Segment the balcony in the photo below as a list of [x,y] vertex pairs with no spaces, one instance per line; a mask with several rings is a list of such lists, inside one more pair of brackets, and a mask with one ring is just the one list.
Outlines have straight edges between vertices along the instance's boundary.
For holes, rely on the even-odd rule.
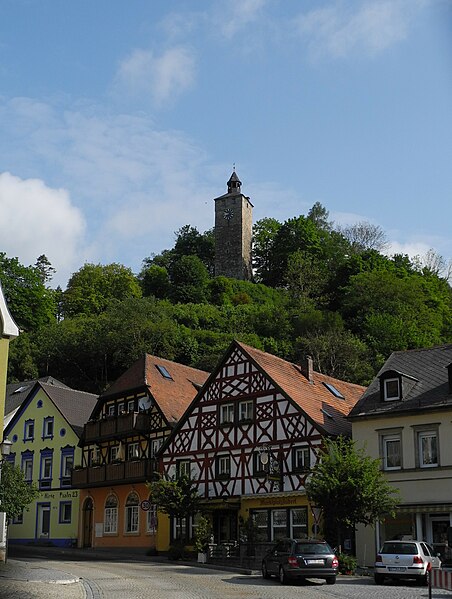
[[150,481],[153,475],[156,471],[156,461],[147,459],[116,462],[109,464],[74,469],[72,472],[72,487],[76,488],[97,487],[104,486],[108,484],[120,484]]
[[85,442],[87,443],[100,441],[109,439],[120,438],[125,436],[148,432],[150,428],[150,419],[148,414],[141,412],[128,412],[117,416],[111,416],[95,421],[91,421],[85,424],[84,428]]

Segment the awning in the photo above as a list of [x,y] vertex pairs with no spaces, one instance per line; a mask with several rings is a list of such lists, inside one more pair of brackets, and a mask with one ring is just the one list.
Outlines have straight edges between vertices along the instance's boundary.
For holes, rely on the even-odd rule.
[[396,508],[398,513],[447,513],[452,512],[452,503],[447,504],[405,504]]

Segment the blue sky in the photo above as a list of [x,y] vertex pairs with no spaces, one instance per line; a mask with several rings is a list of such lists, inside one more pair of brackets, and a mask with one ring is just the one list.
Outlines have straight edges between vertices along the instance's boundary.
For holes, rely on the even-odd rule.
[[423,256],[431,247],[448,260],[452,257],[452,2],[445,0],[164,0],[0,0],[0,250],[28,265],[44,252],[57,270],[53,283],[65,287],[68,277],[86,262],[101,263],[119,262],[139,272],[143,258],[173,245],[175,230],[188,223],[203,231],[214,226],[213,198],[224,193],[234,162],[244,191],[254,204],[254,221],[269,215],[282,221],[306,213],[317,200],[329,210],[331,219],[342,225],[365,220],[383,227],[391,244],[389,250]]

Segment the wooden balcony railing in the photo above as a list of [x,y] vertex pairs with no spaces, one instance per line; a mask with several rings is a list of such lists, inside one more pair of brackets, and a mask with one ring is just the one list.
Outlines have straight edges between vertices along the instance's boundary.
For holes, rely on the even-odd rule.
[[147,480],[151,480],[156,471],[156,464],[155,460],[143,459],[138,460],[124,461],[97,466],[93,466],[81,468],[77,468],[72,471],[72,487],[76,488],[80,488],[104,486],[106,484],[120,483],[143,482]]
[[94,442],[129,435],[148,432],[150,428],[150,419],[148,414],[140,412],[129,412],[116,416],[111,416],[95,421],[91,421],[85,424],[84,429],[85,443]]

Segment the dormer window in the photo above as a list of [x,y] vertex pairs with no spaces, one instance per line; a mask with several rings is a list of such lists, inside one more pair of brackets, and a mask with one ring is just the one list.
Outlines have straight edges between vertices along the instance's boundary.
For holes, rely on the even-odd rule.
[[401,395],[400,382],[399,378],[388,378],[383,381],[383,385],[384,401],[392,401],[401,399]]

